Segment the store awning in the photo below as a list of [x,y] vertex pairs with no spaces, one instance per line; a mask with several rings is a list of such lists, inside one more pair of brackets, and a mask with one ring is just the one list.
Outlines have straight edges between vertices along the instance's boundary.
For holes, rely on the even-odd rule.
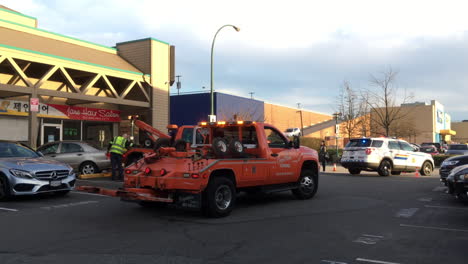
[[440,130],[440,134],[445,135],[454,135],[452,136],[456,135],[456,131],[449,129],[443,129],[445,130]]

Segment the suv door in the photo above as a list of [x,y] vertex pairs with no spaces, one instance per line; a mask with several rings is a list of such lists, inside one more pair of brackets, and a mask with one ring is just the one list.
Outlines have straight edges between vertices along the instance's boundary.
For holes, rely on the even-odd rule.
[[389,152],[393,162],[393,168],[392,170],[398,171],[402,171],[406,169],[408,154],[407,154],[403,151],[401,149],[399,142],[395,140],[389,140],[388,143]]
[[270,171],[271,172],[268,181],[269,184],[284,183],[297,181],[299,176],[296,172],[298,167],[299,153],[298,149],[290,148],[289,146],[289,142],[282,133],[271,127],[265,127],[264,129],[268,145],[271,151],[269,159],[275,161],[275,166],[272,167]]
[[422,156],[415,153],[413,147],[408,143],[403,141],[399,141],[400,147],[402,149],[402,153],[403,153],[408,156],[407,157],[406,170],[415,170],[417,166],[418,168],[422,166],[423,159],[422,161]]

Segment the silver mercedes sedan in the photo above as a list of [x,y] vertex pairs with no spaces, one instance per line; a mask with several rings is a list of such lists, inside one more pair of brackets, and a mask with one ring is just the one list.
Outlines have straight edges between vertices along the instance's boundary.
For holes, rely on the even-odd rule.
[[41,155],[24,145],[13,141],[0,141],[0,200],[8,199],[10,196],[23,195],[30,195],[42,193],[54,193],[64,195],[74,188],[76,176],[72,169],[69,165],[56,161],[44,159]]
[[66,163],[81,174],[93,174],[98,173],[103,169],[111,168],[110,160],[106,157],[106,151],[98,149],[83,141],[57,141],[45,144],[39,147],[38,150],[45,158],[55,160]]

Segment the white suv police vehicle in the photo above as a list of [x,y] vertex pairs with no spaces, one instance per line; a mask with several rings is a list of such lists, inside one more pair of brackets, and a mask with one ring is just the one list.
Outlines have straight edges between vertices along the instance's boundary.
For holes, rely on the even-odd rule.
[[350,174],[358,174],[362,171],[377,171],[380,176],[398,175],[402,172],[414,172],[419,169],[421,174],[427,176],[432,173],[434,166],[432,155],[420,152],[415,152],[413,147],[407,141],[388,138],[360,138],[358,139],[351,139],[349,143],[345,146],[341,160],[341,165],[349,170]]

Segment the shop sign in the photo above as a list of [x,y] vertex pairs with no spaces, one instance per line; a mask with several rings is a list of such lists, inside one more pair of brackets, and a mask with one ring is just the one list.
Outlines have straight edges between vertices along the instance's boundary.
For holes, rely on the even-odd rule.
[[[38,108],[38,117],[70,119],[77,120],[99,121],[112,122],[120,122],[120,111],[114,110],[103,109],[83,107],[39,103]],[[30,104],[28,102],[11,100],[4,100],[0,99],[0,115],[28,116]]]

